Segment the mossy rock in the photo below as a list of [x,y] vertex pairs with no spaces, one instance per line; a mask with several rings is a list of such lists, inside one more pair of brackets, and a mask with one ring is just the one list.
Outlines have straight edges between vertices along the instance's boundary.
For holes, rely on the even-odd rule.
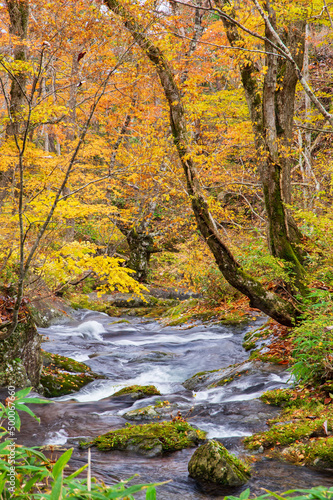
[[50,353],[42,350],[43,364],[44,368],[50,366],[56,367],[60,368],[69,372],[80,373],[84,373],[91,372],[91,369],[86,364],[79,362],[67,357],[55,354]]
[[136,385],[132,386],[126,387],[118,391],[111,396],[111,398],[116,397],[124,396],[126,395],[130,395],[132,399],[143,399],[143,398],[162,394],[157,390],[155,386],[151,385],[147,386],[143,386]]
[[76,392],[80,389],[85,385],[93,381],[96,377],[92,374],[76,373],[77,374],[62,372],[57,372],[47,373],[43,370],[41,377],[41,383],[44,389],[44,393],[46,397],[57,397],[69,394]]
[[187,389],[190,390],[198,390],[198,388],[204,387],[205,383],[209,378],[212,373],[218,372],[220,371],[218,368],[217,370],[213,370],[198,372],[188,379],[185,380],[182,385]]
[[250,473],[248,467],[236,457],[228,452],[222,444],[215,440],[211,440],[197,448],[188,465],[189,476],[200,481],[215,483],[227,486],[240,486],[246,483],[250,477]]
[[[0,331],[0,387],[11,386],[18,388],[33,386],[36,390],[40,391],[40,375],[42,366],[41,347],[42,336],[38,334],[36,327],[29,311],[24,306],[20,313],[19,322],[14,333],[9,334],[10,323],[3,325]],[[11,300],[9,296],[6,300]]]
[[295,392],[293,389],[282,389],[278,389],[267,391],[260,396],[260,398],[264,403],[269,404],[276,406],[282,407],[289,406],[297,406],[296,399],[294,396]]
[[169,417],[172,412],[177,410],[178,406],[174,403],[172,404],[167,401],[166,401],[155,404],[157,405],[150,405],[145,407],[132,410],[129,411],[124,414],[123,417],[129,420],[135,420],[139,421],[146,420],[160,420]]
[[101,300],[92,299],[87,295],[76,295],[71,297],[70,302],[71,307],[76,310],[79,309],[88,309],[94,311],[101,312],[113,317],[117,317],[122,315],[123,313],[121,310],[114,306],[110,305],[107,301]]
[[96,438],[91,443],[81,443],[81,447],[90,446],[96,446],[98,449],[106,451],[115,450],[125,450],[130,451],[148,456],[156,456],[164,452],[171,452],[194,446],[205,439],[206,432],[193,428],[188,422],[181,420],[176,420],[172,422],[165,422],[140,425],[133,425],[127,424],[125,428],[109,432]]
[[44,368],[43,368],[40,381],[44,389],[45,396],[50,397],[57,397],[73,393],[77,391],[87,384],[98,378],[105,378],[91,371],[90,367],[73,359],[43,351]]

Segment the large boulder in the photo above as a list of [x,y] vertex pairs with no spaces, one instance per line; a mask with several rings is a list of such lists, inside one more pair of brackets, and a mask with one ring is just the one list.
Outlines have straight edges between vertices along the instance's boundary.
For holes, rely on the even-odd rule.
[[38,333],[29,312],[26,310],[21,313],[20,320],[14,333],[10,333],[10,323],[5,327],[1,328],[0,333],[0,387],[13,386],[16,388],[21,388],[29,386],[33,386],[36,390],[40,390],[40,376],[42,367],[41,344],[42,337]]
[[189,476],[197,480],[221,484],[227,486],[240,486],[246,483],[250,477],[249,469],[236,457],[230,454],[222,444],[214,440],[210,440],[198,448],[193,455],[188,465]]
[[196,446],[200,441],[204,441],[206,433],[198,429],[193,428],[187,421],[175,419],[173,422],[164,422],[139,425],[133,425],[127,424],[125,428],[108,432],[95,438],[94,440],[88,443],[80,443],[81,447],[94,445],[99,449],[105,451],[110,450],[124,450],[144,455],[148,457],[153,457],[159,455],[164,452],[170,452],[180,450],[184,448]]

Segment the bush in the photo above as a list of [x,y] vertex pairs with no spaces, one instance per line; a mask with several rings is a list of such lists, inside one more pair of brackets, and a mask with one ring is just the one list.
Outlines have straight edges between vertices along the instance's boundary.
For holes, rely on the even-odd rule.
[[298,382],[313,384],[321,383],[333,378],[333,329],[330,329],[332,324],[332,315],[318,315],[313,318],[306,320],[298,327],[293,330],[293,342],[294,348],[292,355],[294,363],[290,370]]

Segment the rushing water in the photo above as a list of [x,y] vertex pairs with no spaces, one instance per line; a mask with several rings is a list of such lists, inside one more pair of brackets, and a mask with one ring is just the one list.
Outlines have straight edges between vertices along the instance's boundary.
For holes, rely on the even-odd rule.
[[[264,320],[259,318],[249,326],[212,326],[198,325],[192,328],[163,327],[159,322],[129,317],[122,323],[116,318],[111,318],[105,314],[83,310],[76,313],[76,319],[39,331],[48,339],[43,345],[44,350],[69,357],[87,364],[96,372],[105,375],[107,379],[94,381],[74,394],[54,399],[54,405],[34,406],[34,410],[42,419],[40,427],[34,421],[26,419],[20,440],[27,445],[40,445],[53,444],[74,446],[73,465],[78,467],[87,461],[87,452],[79,450],[77,445],[79,437],[92,437],[113,429],[123,427],[126,421],[122,415],[127,411],[152,404],[160,399],[175,403],[183,416],[188,415],[190,423],[208,432],[208,438],[218,438],[232,453],[244,453],[241,442],[242,437],[266,428],[265,421],[278,411],[262,403],[257,398],[263,391],[284,386],[288,383],[288,372],[274,373],[265,372],[235,380],[226,386],[194,393],[184,388],[182,383],[197,372],[218,369],[247,359],[248,355],[242,347],[243,335],[251,328],[258,327]],[[225,494],[239,494],[242,489],[249,486],[254,493],[261,494],[264,488],[276,491],[283,491],[293,487],[304,488],[319,485],[333,486],[333,479],[325,474],[266,459],[256,462],[253,468],[253,477],[244,488],[219,490],[200,485],[188,477],[187,464],[195,449],[188,449],[154,458],[148,458],[123,452],[101,452],[92,448],[93,474],[110,484],[137,474],[141,475],[138,482],[158,482],[171,480],[171,482],[158,488],[158,500],[223,498]],[[155,385],[162,395],[132,402],[130,397],[124,400],[109,397],[124,386],[135,385]]]

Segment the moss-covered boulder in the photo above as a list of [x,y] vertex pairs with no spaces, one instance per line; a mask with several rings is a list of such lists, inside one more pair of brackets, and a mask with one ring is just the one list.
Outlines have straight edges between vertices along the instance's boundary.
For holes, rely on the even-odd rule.
[[230,454],[221,443],[211,440],[197,448],[188,465],[189,476],[200,481],[206,481],[216,483],[227,486],[240,486],[246,483],[250,477],[249,469],[236,457]]
[[154,385],[144,386],[135,385],[133,386],[129,386],[122,389],[118,391],[111,396],[111,398],[120,397],[130,396],[130,398],[135,400],[153,396],[156,395],[160,395],[160,391],[158,391]]
[[44,389],[45,396],[50,397],[57,397],[73,393],[77,391],[85,385],[98,378],[105,378],[91,371],[90,367],[73,359],[58,355],[49,353],[42,351],[44,365],[41,376],[40,381]]
[[205,432],[194,428],[187,422],[182,420],[176,420],[171,422],[165,422],[140,425],[133,425],[127,424],[125,428],[109,432],[96,438],[91,443],[81,443],[81,446],[92,445],[101,450],[123,450],[135,452],[150,457],[159,455],[163,452],[169,452],[184,449],[182,448],[192,447],[205,439]]
[[[25,305],[21,310],[17,327],[14,333],[10,334],[10,328],[11,324],[10,320],[1,324],[0,333],[0,387],[11,386],[18,388],[33,386],[36,390],[40,390],[40,376],[42,365],[41,349],[40,349],[42,337],[38,333],[30,314]],[[8,309],[11,298],[2,296],[2,305],[4,305],[4,313]]]

